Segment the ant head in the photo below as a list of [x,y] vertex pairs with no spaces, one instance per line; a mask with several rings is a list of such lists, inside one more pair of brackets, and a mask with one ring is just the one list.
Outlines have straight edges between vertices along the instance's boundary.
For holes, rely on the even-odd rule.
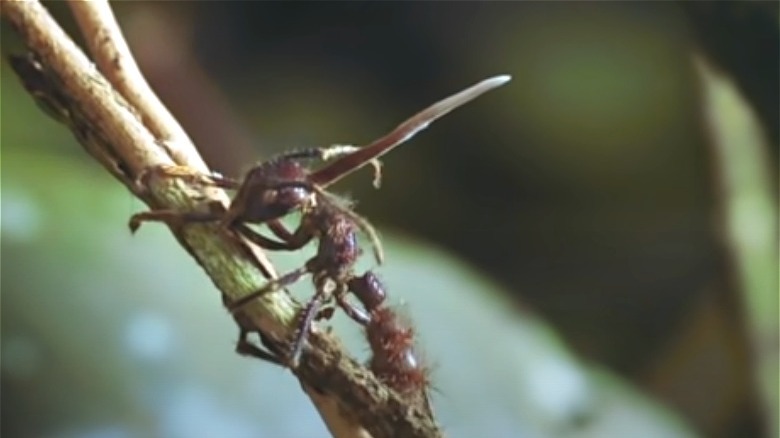
[[311,184],[308,180],[308,171],[296,161],[288,159],[281,159],[263,163],[250,170],[231,205],[233,212],[233,219],[253,223],[258,223],[280,218],[305,205],[311,200],[314,192]]

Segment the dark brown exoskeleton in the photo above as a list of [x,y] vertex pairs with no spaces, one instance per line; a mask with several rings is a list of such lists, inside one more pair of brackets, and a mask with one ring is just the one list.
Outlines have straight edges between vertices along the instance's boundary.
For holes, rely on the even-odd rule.
[[[198,180],[237,192],[226,212],[184,212],[157,210],[135,214],[130,221],[130,227],[134,230],[144,221],[172,221],[181,223],[219,221],[223,227],[242,235],[267,250],[297,250],[316,238],[319,243],[316,254],[302,267],[271,281],[261,289],[228,306],[234,311],[261,294],[289,286],[307,273],[312,274],[316,292],[304,308],[299,328],[288,363],[292,366],[296,365],[311,323],[321,312],[322,306],[334,299],[350,317],[365,325],[369,318],[364,311],[350,304],[346,297],[350,290],[349,282],[355,278],[352,269],[361,251],[356,237],[359,230],[369,237],[376,260],[381,264],[383,260],[381,244],[373,228],[367,221],[355,213],[348,202],[325,191],[325,187],[368,164],[376,165],[375,186],[379,184],[378,158],[425,128],[433,121],[482,94],[507,82],[510,76],[498,76],[483,81],[438,102],[410,118],[388,134],[364,147],[339,145],[287,153],[253,167],[241,181],[219,176],[189,175]],[[293,232],[288,231],[279,220],[293,211],[301,211],[301,222]],[[319,159],[324,161],[339,157],[333,163],[313,172],[301,163],[305,160]],[[268,237],[251,228],[246,224],[266,224],[275,238]],[[186,170],[170,173],[176,176],[186,176]]]

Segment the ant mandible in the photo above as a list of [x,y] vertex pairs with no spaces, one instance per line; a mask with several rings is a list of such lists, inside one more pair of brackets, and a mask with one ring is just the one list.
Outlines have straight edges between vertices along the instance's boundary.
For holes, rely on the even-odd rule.
[[[324,304],[335,298],[339,306],[353,319],[362,324],[367,322],[366,313],[348,303],[345,295],[351,290],[347,283],[354,277],[352,267],[361,253],[356,236],[358,230],[363,231],[370,239],[376,261],[381,264],[384,259],[380,241],[372,226],[364,219],[354,212],[350,203],[326,191],[325,187],[368,164],[374,164],[376,169],[374,184],[378,186],[380,176],[377,158],[408,140],[435,120],[484,93],[506,83],[511,78],[505,75],[489,78],[431,105],[402,123],[388,134],[361,148],[342,145],[291,152],[261,163],[251,168],[242,181],[215,175],[197,175],[179,168],[157,170],[174,176],[183,177],[237,191],[227,211],[195,212],[181,212],[169,210],[158,210],[139,213],[130,218],[130,227],[134,232],[144,221],[163,221],[177,223],[206,222],[218,221],[224,228],[235,231],[267,250],[297,250],[316,238],[319,242],[317,253],[302,267],[271,281],[261,289],[228,306],[234,312],[259,295],[288,286],[309,272],[312,276],[317,291],[305,306],[290,358],[290,366],[295,368],[310,326]],[[278,220],[295,211],[301,211],[301,222],[292,233]],[[302,160],[315,159],[326,160],[339,158],[327,166],[313,172],[301,164]],[[265,224],[278,240],[266,236],[250,228],[247,224]]]

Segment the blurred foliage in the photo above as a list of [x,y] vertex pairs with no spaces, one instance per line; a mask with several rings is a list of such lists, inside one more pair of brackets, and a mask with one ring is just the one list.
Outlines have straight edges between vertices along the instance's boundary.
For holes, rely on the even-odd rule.
[[751,335],[754,358],[757,371],[756,378],[763,396],[772,437],[780,433],[780,399],[776,390],[780,385],[780,362],[777,346],[780,341],[778,326],[778,265],[778,199],[775,190],[777,181],[772,178],[773,169],[768,158],[767,139],[753,112],[732,82],[700,58],[697,64],[704,79],[704,92],[707,104],[707,117],[712,130],[714,152],[719,162],[720,188],[723,194],[724,227],[739,284],[744,295],[744,308],[748,318],[748,329]]
[[[685,416],[703,435],[716,437],[760,435],[766,423],[753,384],[752,355],[777,356],[777,288],[743,288],[733,269],[733,247],[726,245],[721,184],[711,131],[703,123],[701,83],[689,60],[700,46],[738,82],[772,140],[772,108],[777,109],[777,13],[759,3],[573,3],[500,2],[458,3],[119,2],[114,6],[145,72],[217,171],[235,175],[255,160],[284,149],[333,143],[366,143],[418,109],[481,78],[502,72],[514,75],[513,83],[451,114],[385,160],[384,188],[374,193],[368,172],[355,175],[336,191],[350,191],[360,201],[358,210],[390,233],[389,267],[380,269],[394,297],[406,297],[442,386],[435,404],[456,436],[489,430],[564,433],[623,436],[606,430],[663,432],[630,421],[656,410],[642,401],[607,403],[615,377],[585,375],[545,329],[513,322],[512,328],[489,326],[499,308],[526,322],[530,308],[548,321],[578,355],[619,373]],[[145,425],[132,433],[173,435],[155,415],[166,406],[182,417],[206,408],[227,415],[246,406],[258,416],[261,386],[284,380],[292,386],[273,393],[296,398],[274,414],[277,420],[309,411],[291,383],[266,367],[228,354],[234,333],[207,281],[158,226],[131,240],[124,231],[124,218],[142,207],[114,185],[73,143],[63,129],[41,115],[2,66],[3,219],[3,402],[27,393],[23,385],[8,393],[5,350],[50,367],[49,348],[68,370],[79,370],[82,354],[108,354],[106,367],[76,377],[62,370],[45,382],[46,397],[31,391],[17,409],[52,412],[42,425],[58,431],[72,412],[111,412],[91,433],[130,433],[111,424]],[[131,360],[117,347],[119,311],[140,313],[141,338],[169,339],[157,347],[156,359]],[[469,270],[450,261],[453,254],[486,275],[511,299],[484,298],[480,292],[497,287],[464,279],[452,285],[419,279],[427,274],[445,281]],[[249,418],[203,416],[199,431],[246,425]],[[531,387],[506,385],[506,371],[478,369],[497,366],[513,348],[520,357],[506,365]],[[523,364],[541,363],[540,370],[556,370],[547,357],[554,357],[570,372],[536,378]],[[67,402],[72,387],[102,390],[83,405]],[[232,381],[231,395],[216,404],[211,379]],[[102,323],[76,318],[85,328],[67,335],[66,326],[84,307]],[[283,432],[292,436],[310,435],[322,425],[313,420],[279,427],[317,428]],[[764,272],[778,265],[776,252],[762,262],[743,265]],[[565,401],[542,402],[558,385],[570,391]],[[182,289],[194,293],[186,305],[202,306],[196,319],[182,304]],[[483,374],[494,374],[497,399],[484,390]],[[623,429],[598,429],[604,418],[622,418]],[[420,259],[422,238],[443,249]],[[486,402],[486,417],[471,417],[476,399]],[[35,313],[53,300],[68,312]],[[63,297],[94,289],[77,306]],[[4,55],[14,46],[7,28],[2,27]],[[53,4],[68,29],[73,30],[63,4]],[[486,342],[504,332],[514,347]],[[6,336],[11,314],[15,325],[20,341]],[[391,234],[410,235],[396,247]],[[485,306],[484,320],[467,319]],[[446,305],[465,308],[452,318]],[[661,428],[667,422],[654,417],[647,422]],[[777,177],[776,158],[769,169],[770,179]],[[198,350],[212,342],[220,352]],[[447,356],[447,348],[462,348],[456,356]],[[9,299],[10,293],[38,298]],[[73,436],[88,434],[74,425]],[[172,323],[165,311],[180,315]],[[420,305],[411,297],[431,298]]]
[[693,28],[698,37],[697,42],[709,59],[732,79],[766,132],[769,142],[767,146],[776,162],[780,157],[780,107],[777,103],[777,97],[780,92],[780,82],[776,79],[780,58],[770,54],[778,52],[780,3],[776,2],[751,0],[753,1],[707,2],[680,2],[682,8],[689,18]]
[[[100,170],[69,159],[52,159],[45,154],[5,151],[3,174],[3,259],[14,261],[3,277],[2,366],[5,433],[15,436],[129,437],[134,436],[190,437],[195,436],[322,436],[323,426],[292,378],[280,369],[239,357],[231,352],[237,329],[221,306],[215,289],[162,226],[146,226],[133,238],[125,227],[129,208],[142,208]],[[574,360],[550,329],[528,315],[512,315],[500,293],[464,265],[441,253],[385,232],[386,251],[394,257],[381,274],[417,324],[423,348],[432,361],[435,405],[449,436],[620,436],[640,429],[645,436],[692,437],[679,420],[631,390],[609,373],[589,371]],[[334,324],[339,333],[346,333],[353,350],[359,353],[366,349],[354,325],[342,317]],[[306,254],[296,253],[280,257],[280,264],[288,269],[303,263]],[[307,283],[295,288],[305,294]]]

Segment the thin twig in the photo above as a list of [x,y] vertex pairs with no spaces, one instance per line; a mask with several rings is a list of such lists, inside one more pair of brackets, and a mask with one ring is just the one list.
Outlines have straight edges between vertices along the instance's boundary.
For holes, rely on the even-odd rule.
[[194,147],[190,138],[150,87],[141,72],[125,40],[108,2],[104,0],[85,1],[81,0],[70,0],[69,5],[85,39],[94,60],[101,72],[122,96],[137,110],[144,124],[167,149],[176,164],[189,167],[199,172],[207,173],[209,169],[198,153],[193,154]]
[[[118,96],[83,53],[36,0],[23,2],[3,1],[1,13],[15,28],[38,58],[46,62],[48,68],[56,72],[58,84],[52,86],[62,88],[62,94],[78,104],[79,114],[71,114],[71,118],[83,120],[93,126],[85,126],[84,130],[93,133],[95,142],[105,143],[105,149],[97,144],[85,144],[90,153],[128,187],[132,187],[132,181],[146,166],[169,165],[173,164],[166,152],[157,145],[154,138],[137,118],[132,108]],[[77,138],[83,140],[81,133],[76,131]]]
[[[193,211],[215,202],[224,204],[227,199],[223,191],[192,186],[180,179],[156,177],[145,171],[161,166],[172,166],[176,161],[141,121],[136,111],[107,81],[37,1],[20,1],[0,0],[0,13],[19,33],[33,54],[33,58],[16,58],[14,66],[28,90],[40,101],[53,107],[89,152],[127,187],[153,208]],[[339,437],[365,436],[361,426],[375,438],[396,437],[435,437],[441,435],[429,412],[402,399],[378,381],[374,375],[348,356],[335,337],[314,330],[310,337],[311,348],[305,350],[296,374],[318,407],[332,433]],[[204,269],[217,287],[231,301],[238,300],[260,288],[270,274],[258,260],[256,251],[214,225],[171,226],[174,235]],[[245,317],[265,336],[279,343],[294,336],[298,306],[283,290],[264,295],[242,309]],[[148,175],[139,182],[139,175]],[[193,149],[186,154],[196,153]]]

